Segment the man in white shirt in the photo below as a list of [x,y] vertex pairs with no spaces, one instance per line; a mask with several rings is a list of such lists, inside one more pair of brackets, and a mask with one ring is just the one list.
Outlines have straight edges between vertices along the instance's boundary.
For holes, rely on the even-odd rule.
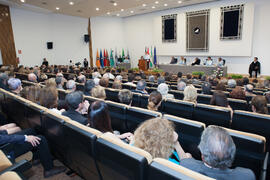
[[210,56],[206,59],[206,60],[204,64],[204,65],[208,66],[212,66],[213,65],[213,61]]
[[186,58],[185,58],[182,56],[181,55],[180,61],[180,65],[186,65]]

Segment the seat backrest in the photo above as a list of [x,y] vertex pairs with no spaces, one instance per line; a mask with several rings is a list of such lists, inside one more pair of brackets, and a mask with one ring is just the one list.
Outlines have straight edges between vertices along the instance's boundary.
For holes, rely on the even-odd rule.
[[147,109],[148,103],[149,95],[144,94],[140,96],[140,107],[143,108]]
[[151,87],[147,89],[147,91],[149,94],[153,92],[153,91],[157,91],[157,88],[155,87]]
[[30,86],[37,85],[37,83],[32,82],[25,80],[20,81],[22,82],[23,86]]
[[151,155],[145,151],[125,143],[118,139],[112,134],[107,134],[107,133],[98,138],[96,148],[96,153],[97,163],[101,173],[103,179],[127,180],[141,180],[145,179],[147,171],[148,164],[150,164],[152,160]]
[[248,108],[248,106],[246,100],[242,100],[236,99],[228,98],[228,102],[230,106],[233,110],[247,110]]
[[0,150],[0,160],[1,158],[0,165],[0,172],[13,165],[12,164],[10,161],[3,152],[4,151]]
[[175,99],[182,100],[183,100],[184,96],[183,91],[174,90],[170,90],[169,93],[174,95]]
[[267,104],[268,110],[269,115],[270,113],[270,104]]
[[240,130],[241,131],[248,132],[260,135],[265,137],[267,141],[268,144],[270,140],[270,130],[269,132],[270,126],[270,115],[260,114],[251,112],[236,110],[234,113],[232,123],[232,129]]
[[133,93],[132,104],[132,106],[139,107],[140,107],[140,99],[142,95],[139,93]]
[[85,100],[89,101],[90,104],[96,101],[105,101],[102,99],[97,98],[90,96],[84,96]]
[[192,119],[192,115],[194,110],[194,103],[180,100],[172,99],[165,99],[165,101],[163,101],[163,111],[168,114],[172,115],[189,119]]
[[126,117],[127,123],[127,129],[129,132],[133,132],[141,123],[147,120],[153,118],[162,116],[161,115],[161,113],[153,111],[148,110],[146,109],[134,107],[130,107],[128,108],[127,109]]
[[176,164],[165,159],[157,158],[155,158],[152,162],[148,169],[148,180],[158,179],[175,180],[214,180],[211,178],[193,171],[182,166],[180,166]]
[[198,148],[197,148],[201,138],[201,135],[205,128],[205,124],[200,122],[190,120],[174,116],[165,114],[164,117],[166,119],[174,123],[175,131],[179,134],[178,139],[181,145],[185,151],[190,153],[196,158],[200,158],[200,152]]
[[103,134],[97,130],[94,129],[83,125],[75,121],[71,120],[65,123],[64,122],[64,127],[65,139],[69,141],[68,142],[65,150],[66,156],[66,162],[68,166],[78,174],[85,179],[90,180],[95,179],[93,180],[97,180],[101,177],[100,176],[95,160],[96,152],[95,154],[96,146],[95,148],[96,144],[97,137],[101,136]]
[[36,130],[37,131],[42,131],[42,114],[48,110],[48,109],[35,103],[31,102],[26,102],[29,100],[26,100],[25,103],[25,108],[24,108],[28,124],[29,124],[30,128],[32,128]]
[[76,83],[76,90],[84,92],[84,88],[85,90],[84,84],[80,83]]
[[119,90],[117,89],[106,88],[105,90],[106,92],[106,100],[114,101],[115,102],[119,102],[118,96]]
[[126,109],[129,107],[126,105],[124,105],[120,103],[116,103],[111,101],[106,101],[107,106],[108,104],[109,113],[110,113],[112,129],[115,130],[120,131],[122,133],[127,132],[126,121]]
[[65,100],[66,94],[67,96],[67,92],[66,91],[62,89],[58,89],[58,96],[59,100]]
[[197,101],[198,103],[205,104],[210,104],[210,101],[212,97],[212,95],[200,94],[198,94]]
[[216,106],[209,105],[203,104],[197,104],[194,110],[193,115],[193,120],[194,120],[205,123],[207,126],[210,125],[216,125],[226,127],[230,127],[231,121],[231,110],[228,108]]

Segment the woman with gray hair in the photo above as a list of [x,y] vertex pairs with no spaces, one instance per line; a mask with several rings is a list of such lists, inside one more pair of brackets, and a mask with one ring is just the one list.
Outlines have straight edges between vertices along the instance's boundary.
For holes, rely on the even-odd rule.
[[170,94],[168,93],[169,89],[167,84],[163,83],[162,83],[158,86],[157,91],[161,93],[163,99],[166,98],[170,98],[174,99],[174,95],[172,94]]

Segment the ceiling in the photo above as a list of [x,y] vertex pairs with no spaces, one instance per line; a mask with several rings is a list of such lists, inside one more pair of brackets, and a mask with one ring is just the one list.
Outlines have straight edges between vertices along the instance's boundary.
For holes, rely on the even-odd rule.
[[[0,3],[8,5],[12,7],[22,8],[35,11],[53,13],[57,13],[88,18],[88,17],[101,16],[114,16],[125,17],[157,11],[169,9],[203,3],[214,1],[219,1],[217,0],[181,0],[183,1],[175,0],[24,0],[24,3],[19,0],[0,0]],[[71,6],[70,2],[74,3]],[[116,7],[114,3],[117,3]],[[58,6],[59,10],[56,9]],[[97,7],[99,10],[97,11]]]

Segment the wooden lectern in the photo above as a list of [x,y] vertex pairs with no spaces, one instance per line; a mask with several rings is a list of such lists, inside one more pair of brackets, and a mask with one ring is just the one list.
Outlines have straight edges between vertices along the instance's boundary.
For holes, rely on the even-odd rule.
[[140,59],[138,65],[140,70],[146,71],[147,69],[147,60],[144,60]]

